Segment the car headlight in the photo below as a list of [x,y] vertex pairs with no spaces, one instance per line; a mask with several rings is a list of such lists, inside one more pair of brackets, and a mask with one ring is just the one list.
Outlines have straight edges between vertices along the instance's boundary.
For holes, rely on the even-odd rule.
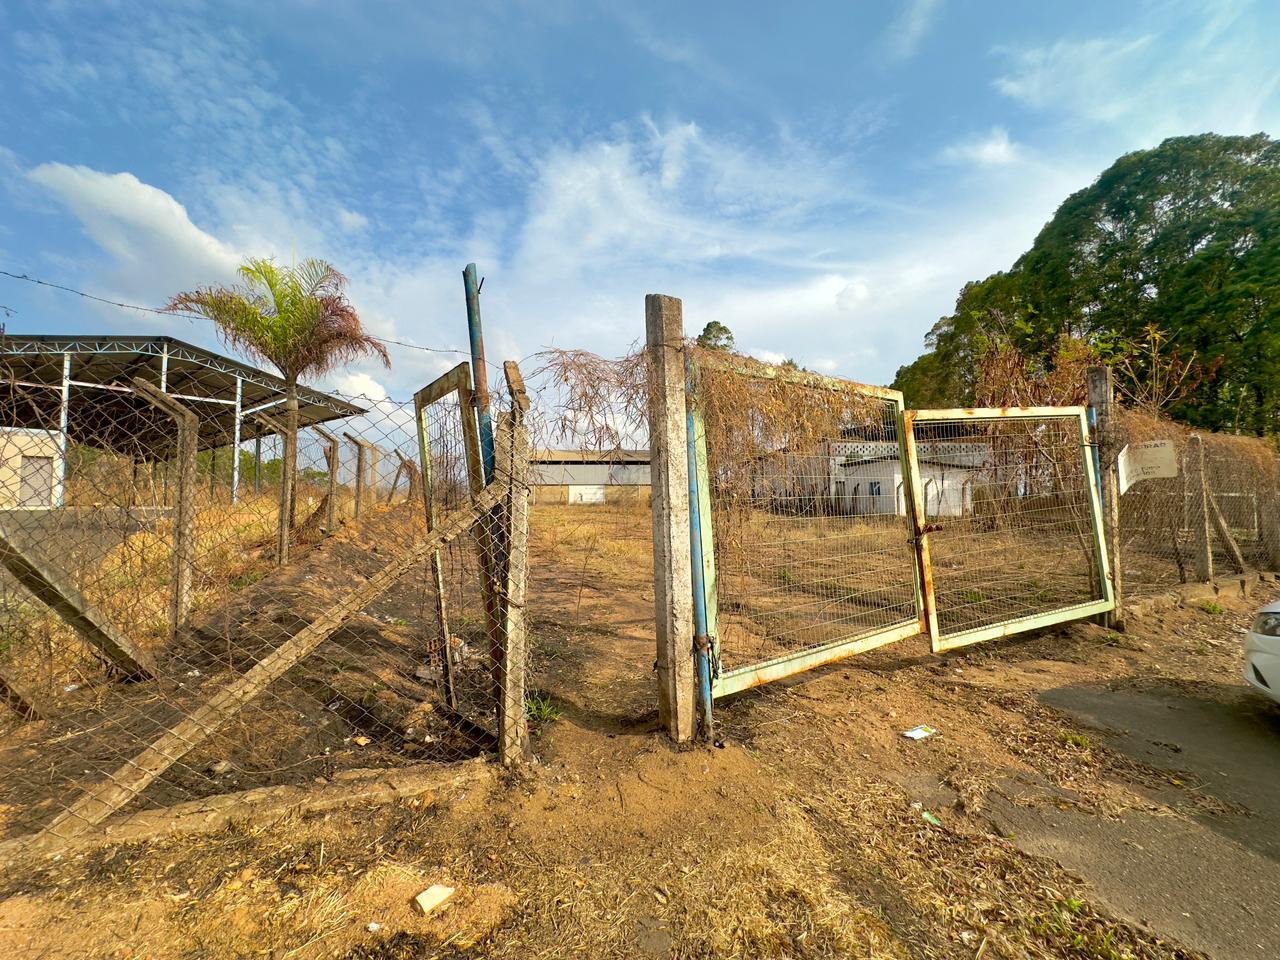
[[1280,612],[1265,612],[1258,615],[1251,628],[1252,632],[1262,635],[1276,637],[1280,637]]

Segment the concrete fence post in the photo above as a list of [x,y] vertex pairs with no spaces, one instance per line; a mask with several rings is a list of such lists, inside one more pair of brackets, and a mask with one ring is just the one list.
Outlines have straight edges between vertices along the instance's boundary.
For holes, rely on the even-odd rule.
[[199,421],[198,416],[184,404],[144,380],[136,379],[132,382],[136,393],[173,419],[177,430],[174,463],[175,482],[173,507],[174,515],[174,534],[169,622],[171,638],[185,624],[191,608],[194,559],[194,517]]
[[654,588],[660,721],[678,743],[692,738],[694,731],[694,681],[692,583],[687,442],[685,351],[681,300],[652,293],[646,296],[646,351],[648,363],[654,569]]

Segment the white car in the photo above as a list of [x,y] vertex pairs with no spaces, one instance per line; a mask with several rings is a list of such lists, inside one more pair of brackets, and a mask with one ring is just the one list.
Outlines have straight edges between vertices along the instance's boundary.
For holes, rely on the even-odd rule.
[[1276,702],[1280,704],[1280,601],[1263,606],[1246,635],[1244,649],[1245,660],[1244,677],[1249,684]]

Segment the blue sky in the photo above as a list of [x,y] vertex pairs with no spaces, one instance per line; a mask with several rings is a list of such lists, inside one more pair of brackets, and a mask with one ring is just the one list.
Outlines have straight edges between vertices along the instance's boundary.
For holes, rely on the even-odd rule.
[[[682,296],[690,333],[714,318],[732,327],[742,350],[869,382],[884,382],[920,352],[923,333],[951,307],[961,284],[1010,265],[1065,196],[1086,184],[1120,154],[1187,133],[1280,133],[1280,3],[1227,0],[1044,3],[914,0],[898,3],[321,2],[0,1],[0,269],[44,277],[115,299],[157,306],[176,290],[229,279],[243,255],[325,256],[351,278],[351,295],[373,333],[436,347],[465,346],[461,266],[474,259],[486,277],[484,308],[491,357],[523,357],[548,344],[618,355],[643,335],[643,294]],[[0,277],[11,332],[162,332],[213,345],[210,329],[178,319],[128,313]],[[392,371],[361,367],[327,385],[403,397],[457,358],[397,350]]]

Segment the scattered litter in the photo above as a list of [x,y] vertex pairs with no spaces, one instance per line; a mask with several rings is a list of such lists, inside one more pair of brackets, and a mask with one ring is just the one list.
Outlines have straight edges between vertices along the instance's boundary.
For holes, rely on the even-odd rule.
[[917,741],[930,737],[938,732],[936,729],[924,724],[922,724],[903,732],[903,736],[909,739]]
[[377,922],[369,922],[366,928],[369,933],[378,933],[382,929],[382,925]]
[[921,818],[931,825],[937,827],[942,827],[943,825],[942,821],[936,815],[929,811],[924,811]]
[[227,773],[232,769],[232,765],[229,761],[222,759],[211,764],[208,768],[208,773],[218,776]]
[[366,746],[372,741],[369,737],[364,736],[357,736],[352,738],[352,742],[359,746]]
[[447,901],[454,894],[454,888],[436,883],[415,897],[414,903],[423,915],[427,915]]
[[79,689],[80,685],[76,683],[71,683],[64,686],[64,692],[70,693],[75,691]]

